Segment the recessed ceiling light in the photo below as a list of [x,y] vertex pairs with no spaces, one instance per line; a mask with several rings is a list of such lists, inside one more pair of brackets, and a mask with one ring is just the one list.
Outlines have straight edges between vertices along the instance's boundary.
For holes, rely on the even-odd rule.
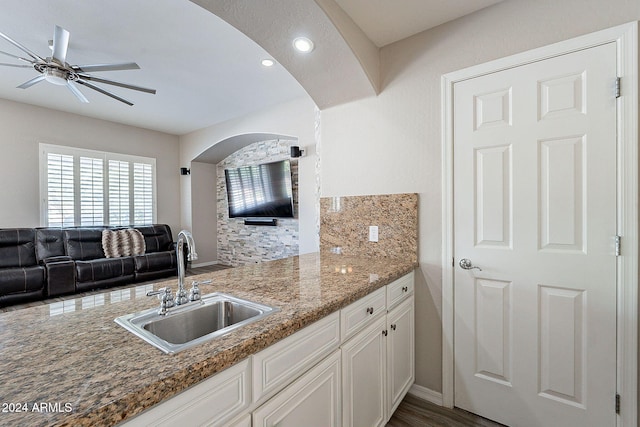
[[263,59],[261,62],[261,64],[265,67],[272,67],[275,63],[275,61],[271,59]]
[[314,43],[309,39],[305,37],[298,37],[300,38],[296,38],[293,42],[294,47],[299,51],[305,53],[311,52],[314,48]]

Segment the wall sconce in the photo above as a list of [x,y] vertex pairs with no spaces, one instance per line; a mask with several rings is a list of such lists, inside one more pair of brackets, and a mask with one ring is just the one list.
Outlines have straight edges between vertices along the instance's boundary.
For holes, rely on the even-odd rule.
[[181,167],[180,170],[180,174],[183,175],[190,175],[190,169],[189,169],[185,167]]
[[299,146],[292,146],[290,147],[291,153],[292,154],[290,154],[292,158],[297,158],[303,156],[304,150],[301,150]]

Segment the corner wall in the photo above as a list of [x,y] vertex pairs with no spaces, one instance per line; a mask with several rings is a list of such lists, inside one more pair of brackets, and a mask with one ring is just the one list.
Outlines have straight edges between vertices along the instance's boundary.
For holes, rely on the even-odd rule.
[[416,385],[440,393],[442,382],[441,286],[442,274],[441,107],[441,76],[446,73],[631,21],[640,19],[640,2],[623,0],[604,2],[597,0],[509,0],[385,47],[381,51],[383,90],[378,96],[323,110],[321,116],[323,149],[321,178],[323,197],[331,196],[406,193],[419,193],[419,268],[416,272]]

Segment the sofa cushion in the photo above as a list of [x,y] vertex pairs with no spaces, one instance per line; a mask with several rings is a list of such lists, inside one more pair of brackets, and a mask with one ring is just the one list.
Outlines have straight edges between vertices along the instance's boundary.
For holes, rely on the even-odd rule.
[[17,293],[21,293],[35,291],[43,289],[44,285],[44,267],[40,266],[31,266],[33,267],[19,268],[11,268],[3,269],[0,275],[0,295],[5,295]]
[[173,241],[171,231],[168,225],[162,224],[157,225],[134,227],[141,232],[144,237],[146,249],[146,253],[150,253],[166,251],[173,249]]
[[36,230],[36,253],[38,261],[42,261],[48,258],[61,256],[65,255],[64,241],[63,236],[63,230],[60,228],[40,228]]
[[135,265],[135,269],[137,273],[142,273],[152,271],[164,270],[177,268],[176,258],[176,254],[174,250],[162,252],[152,253],[134,257]]
[[102,258],[106,258],[102,246],[102,228],[78,228],[76,229],[66,229],[64,232],[64,239],[66,254],[75,260],[88,260]]
[[15,228],[13,229],[0,229],[0,268],[25,267],[37,265],[35,251],[35,230],[27,228]]
[[76,278],[77,282],[95,282],[109,279],[117,277],[133,276],[134,272],[134,262],[132,257],[121,257],[119,258],[105,258],[83,261],[80,260],[76,261]]

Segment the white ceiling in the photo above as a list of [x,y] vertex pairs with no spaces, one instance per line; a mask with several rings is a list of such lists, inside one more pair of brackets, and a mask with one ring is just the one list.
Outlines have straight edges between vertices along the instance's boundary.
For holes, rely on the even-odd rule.
[[[270,56],[260,46],[210,12],[187,0],[5,0],[0,18],[0,31],[42,56],[51,56],[46,43],[52,38],[54,24],[65,28],[71,33],[67,62],[74,65],[136,61],[140,66],[140,70],[96,72],[96,76],[156,89],[158,94],[153,95],[106,85],[102,87],[133,102],[131,107],[86,88],[80,88],[91,103],[82,105],[65,87],[42,82],[25,90],[15,87],[38,75],[35,70],[0,66],[0,98],[31,104],[97,118],[180,135],[306,95],[305,91],[281,65],[267,68],[260,65],[260,60]],[[492,0],[335,0],[376,45],[382,46],[501,1]],[[0,51],[22,56],[23,52],[0,38]],[[0,62],[17,63],[14,59],[0,54]],[[256,0],[255,8],[268,7],[268,2]]]

